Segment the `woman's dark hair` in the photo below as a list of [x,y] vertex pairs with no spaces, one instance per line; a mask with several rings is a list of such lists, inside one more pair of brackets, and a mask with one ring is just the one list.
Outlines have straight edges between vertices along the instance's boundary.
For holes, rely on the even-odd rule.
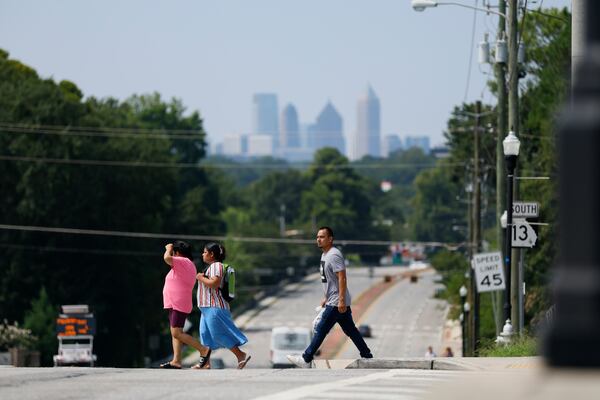
[[224,246],[220,244],[215,242],[212,242],[205,245],[205,249],[209,252],[212,253],[216,261],[221,262],[225,261],[226,254]]
[[191,260],[193,260],[192,253],[192,245],[186,242],[180,240],[176,240],[173,244],[173,252],[177,252],[183,256]]

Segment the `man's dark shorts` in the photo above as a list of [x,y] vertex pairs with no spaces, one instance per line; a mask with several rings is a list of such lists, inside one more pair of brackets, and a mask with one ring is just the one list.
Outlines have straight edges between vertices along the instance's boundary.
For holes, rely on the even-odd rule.
[[187,317],[189,314],[170,308],[168,309],[169,315],[170,326],[172,327],[179,328],[183,328]]

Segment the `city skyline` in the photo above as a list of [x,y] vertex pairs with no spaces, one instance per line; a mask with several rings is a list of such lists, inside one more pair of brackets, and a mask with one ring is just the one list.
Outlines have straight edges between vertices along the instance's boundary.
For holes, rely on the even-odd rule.
[[[311,160],[315,151],[325,147],[335,148],[350,160],[357,160],[366,156],[387,158],[394,151],[416,147],[422,149],[424,153],[429,154],[431,149],[429,135],[403,135],[404,141],[396,134],[381,135],[380,125],[381,113],[381,104],[372,86],[367,84],[366,90],[357,99],[356,117],[358,129],[345,135],[343,118],[331,100],[327,101],[313,121],[301,121],[298,110],[292,102],[289,102],[279,111],[278,94],[263,92],[254,94],[252,98],[252,106],[254,118],[253,127],[244,133],[233,133],[225,136],[222,142],[212,145],[211,153],[237,157],[249,157],[272,156],[294,162]],[[279,123],[278,130],[274,129],[275,123]]]
[[[494,38],[497,16],[448,6],[417,13],[411,8],[409,0],[384,0],[377,2],[358,0],[291,0],[287,1],[269,0],[216,2],[179,0],[164,2],[153,0],[131,0],[124,2],[105,0],[47,2],[39,0],[0,1],[0,46],[13,57],[32,67],[43,77],[74,82],[86,96],[111,97],[123,100],[134,94],[158,92],[165,98],[179,97],[189,111],[198,110],[211,143],[221,142],[226,135],[247,133],[252,126],[252,110],[248,105],[254,93],[267,92],[278,93],[280,104],[294,103],[301,122],[316,119],[325,99],[330,99],[345,121],[345,139],[356,129],[356,100],[367,82],[373,85],[382,104],[381,134],[428,135],[435,146],[443,143],[443,132],[453,109],[464,101],[497,104],[486,83],[494,75],[491,66],[477,64],[476,46],[486,32]],[[544,7],[570,6],[568,0],[544,0]]]

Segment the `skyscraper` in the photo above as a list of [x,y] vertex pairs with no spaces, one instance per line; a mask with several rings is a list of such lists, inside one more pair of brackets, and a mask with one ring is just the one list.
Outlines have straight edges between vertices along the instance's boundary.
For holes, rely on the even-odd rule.
[[296,108],[292,104],[288,104],[284,109],[281,114],[280,138],[279,143],[280,148],[286,149],[291,148],[297,148],[301,147],[300,132]]
[[381,157],[380,142],[380,103],[378,98],[372,88],[369,85],[366,92],[358,101],[357,108],[357,127],[353,143],[354,150],[351,156],[354,159],[359,159],[366,155],[377,157]]
[[253,95],[253,109],[254,125],[253,134],[268,135],[272,137],[273,148],[278,148],[279,143],[278,122],[278,110],[277,95],[270,93],[258,93]]
[[425,154],[429,154],[430,150],[430,141],[429,137],[425,136],[407,136],[405,139],[405,148],[407,149],[415,147],[422,149]]
[[314,128],[314,151],[324,147],[332,147],[337,149],[341,154],[345,154],[345,140],[343,134],[343,123],[342,118],[330,101],[326,105],[318,116]]
[[389,157],[391,153],[396,151],[402,149],[402,142],[398,135],[394,134],[389,134],[384,137],[382,145],[382,157]]

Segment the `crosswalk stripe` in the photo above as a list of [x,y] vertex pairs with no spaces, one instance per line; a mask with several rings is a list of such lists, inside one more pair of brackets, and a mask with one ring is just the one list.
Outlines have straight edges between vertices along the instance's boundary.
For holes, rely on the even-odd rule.
[[371,393],[377,392],[378,393],[403,393],[407,394],[412,393],[422,393],[426,391],[426,390],[422,388],[400,387],[399,386],[393,387],[389,386],[383,387],[379,386],[379,381],[377,381],[377,386],[371,386],[367,387],[363,386],[350,386],[343,389],[336,390],[341,393],[350,393],[354,392]]
[[281,392],[256,398],[255,400],[290,400],[303,399],[308,397],[317,396],[324,392],[331,390],[337,390],[345,387],[349,385],[353,385],[365,383],[380,379],[384,379],[392,377],[397,373],[393,370],[374,373],[368,375],[344,379],[337,381],[323,383],[312,385],[308,385],[295,388]]
[[433,373],[427,373],[422,371],[402,370],[389,370],[387,371],[335,381],[303,386],[258,398],[255,400],[286,400],[332,398],[362,399],[367,398],[371,400],[385,400],[389,399],[404,400],[414,399],[421,394],[426,393],[433,383],[451,380],[456,374],[443,371],[437,371]]
[[[328,392],[321,395],[316,396],[312,396],[305,399],[365,399],[365,393],[354,393]],[[368,396],[369,400],[410,400],[417,399],[417,397],[413,395],[404,395],[396,393],[394,394],[383,394],[379,393]]]

